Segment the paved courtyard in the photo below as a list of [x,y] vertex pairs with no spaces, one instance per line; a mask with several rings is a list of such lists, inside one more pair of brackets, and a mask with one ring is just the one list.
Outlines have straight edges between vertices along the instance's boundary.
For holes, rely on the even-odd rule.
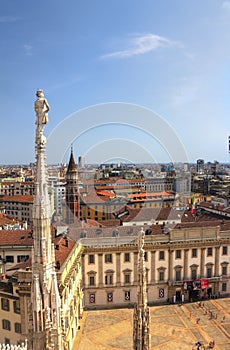
[[[230,299],[216,299],[197,303],[191,303],[180,305],[157,306],[150,308],[151,316],[151,349],[174,350],[189,350],[196,349],[195,344],[198,341],[202,342],[207,350],[210,341],[215,340],[215,350],[230,350]],[[115,310],[102,310],[88,311],[84,312],[79,333],[75,341],[74,350],[132,350],[133,321],[133,309],[117,309]]]

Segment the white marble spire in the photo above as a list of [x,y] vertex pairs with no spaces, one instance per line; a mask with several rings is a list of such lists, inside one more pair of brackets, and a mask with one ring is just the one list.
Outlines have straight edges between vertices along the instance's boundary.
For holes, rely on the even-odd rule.
[[133,350],[149,350],[151,346],[150,345],[150,313],[149,308],[147,305],[147,293],[146,276],[145,257],[144,242],[144,238],[145,234],[142,228],[139,234],[138,239],[138,299],[137,303],[134,308],[133,325]]
[[48,192],[46,161],[46,139],[43,134],[44,128],[48,121],[48,116],[49,106],[47,101],[44,97],[42,90],[38,90],[36,94],[38,98],[35,102],[36,122],[36,137],[35,141],[36,153],[36,168],[35,191],[33,211],[33,223],[34,245],[32,252],[32,280],[31,297],[34,329],[32,349],[36,350],[41,349],[53,349],[62,350],[61,330],[60,305],[61,305],[55,269],[55,260],[54,247],[51,236],[51,221],[50,204]]

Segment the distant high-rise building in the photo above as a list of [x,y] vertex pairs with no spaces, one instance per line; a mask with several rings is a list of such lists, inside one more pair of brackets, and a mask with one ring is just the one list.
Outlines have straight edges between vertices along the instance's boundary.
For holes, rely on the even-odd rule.
[[85,166],[85,157],[81,156],[79,156],[78,159],[78,164],[79,168],[84,168]]
[[198,159],[197,162],[197,173],[202,174],[204,173],[204,160],[202,159]]

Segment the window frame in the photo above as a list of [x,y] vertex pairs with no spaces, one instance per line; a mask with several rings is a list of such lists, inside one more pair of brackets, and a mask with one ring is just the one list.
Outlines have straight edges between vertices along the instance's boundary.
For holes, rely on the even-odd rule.
[[112,263],[113,259],[112,257],[112,253],[106,253],[104,259],[105,263]]
[[1,309],[5,311],[10,311],[10,303],[9,299],[2,297],[1,300]]
[[192,252],[191,257],[193,258],[197,258],[197,248],[192,248]]
[[95,264],[95,255],[93,254],[89,254],[88,257],[88,264]]
[[9,320],[3,319],[2,320],[2,329],[6,330],[11,331],[11,322]]
[[14,326],[15,333],[20,333],[18,334],[22,333],[21,324],[22,323],[16,322],[15,321]]
[[124,262],[130,262],[130,253],[129,252],[125,252],[124,255]]
[[208,247],[207,250],[207,257],[209,257],[213,256],[213,248],[212,247]]
[[20,314],[20,309],[21,311],[20,304],[20,300],[18,299],[19,300],[14,300],[13,303],[14,313]]

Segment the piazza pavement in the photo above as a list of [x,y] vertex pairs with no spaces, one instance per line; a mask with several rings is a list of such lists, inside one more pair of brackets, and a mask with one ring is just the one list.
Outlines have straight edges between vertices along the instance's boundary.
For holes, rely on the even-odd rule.
[[[170,305],[156,306],[150,307],[151,323],[150,322],[151,344],[151,350],[187,350],[198,349],[195,345],[198,341],[202,344],[204,349],[209,349],[209,342],[215,340],[215,350],[230,350],[230,298],[224,298],[222,299],[214,299],[200,302]],[[132,350],[133,324],[133,308],[123,309],[119,309],[84,311],[79,332],[75,340],[73,350]]]

